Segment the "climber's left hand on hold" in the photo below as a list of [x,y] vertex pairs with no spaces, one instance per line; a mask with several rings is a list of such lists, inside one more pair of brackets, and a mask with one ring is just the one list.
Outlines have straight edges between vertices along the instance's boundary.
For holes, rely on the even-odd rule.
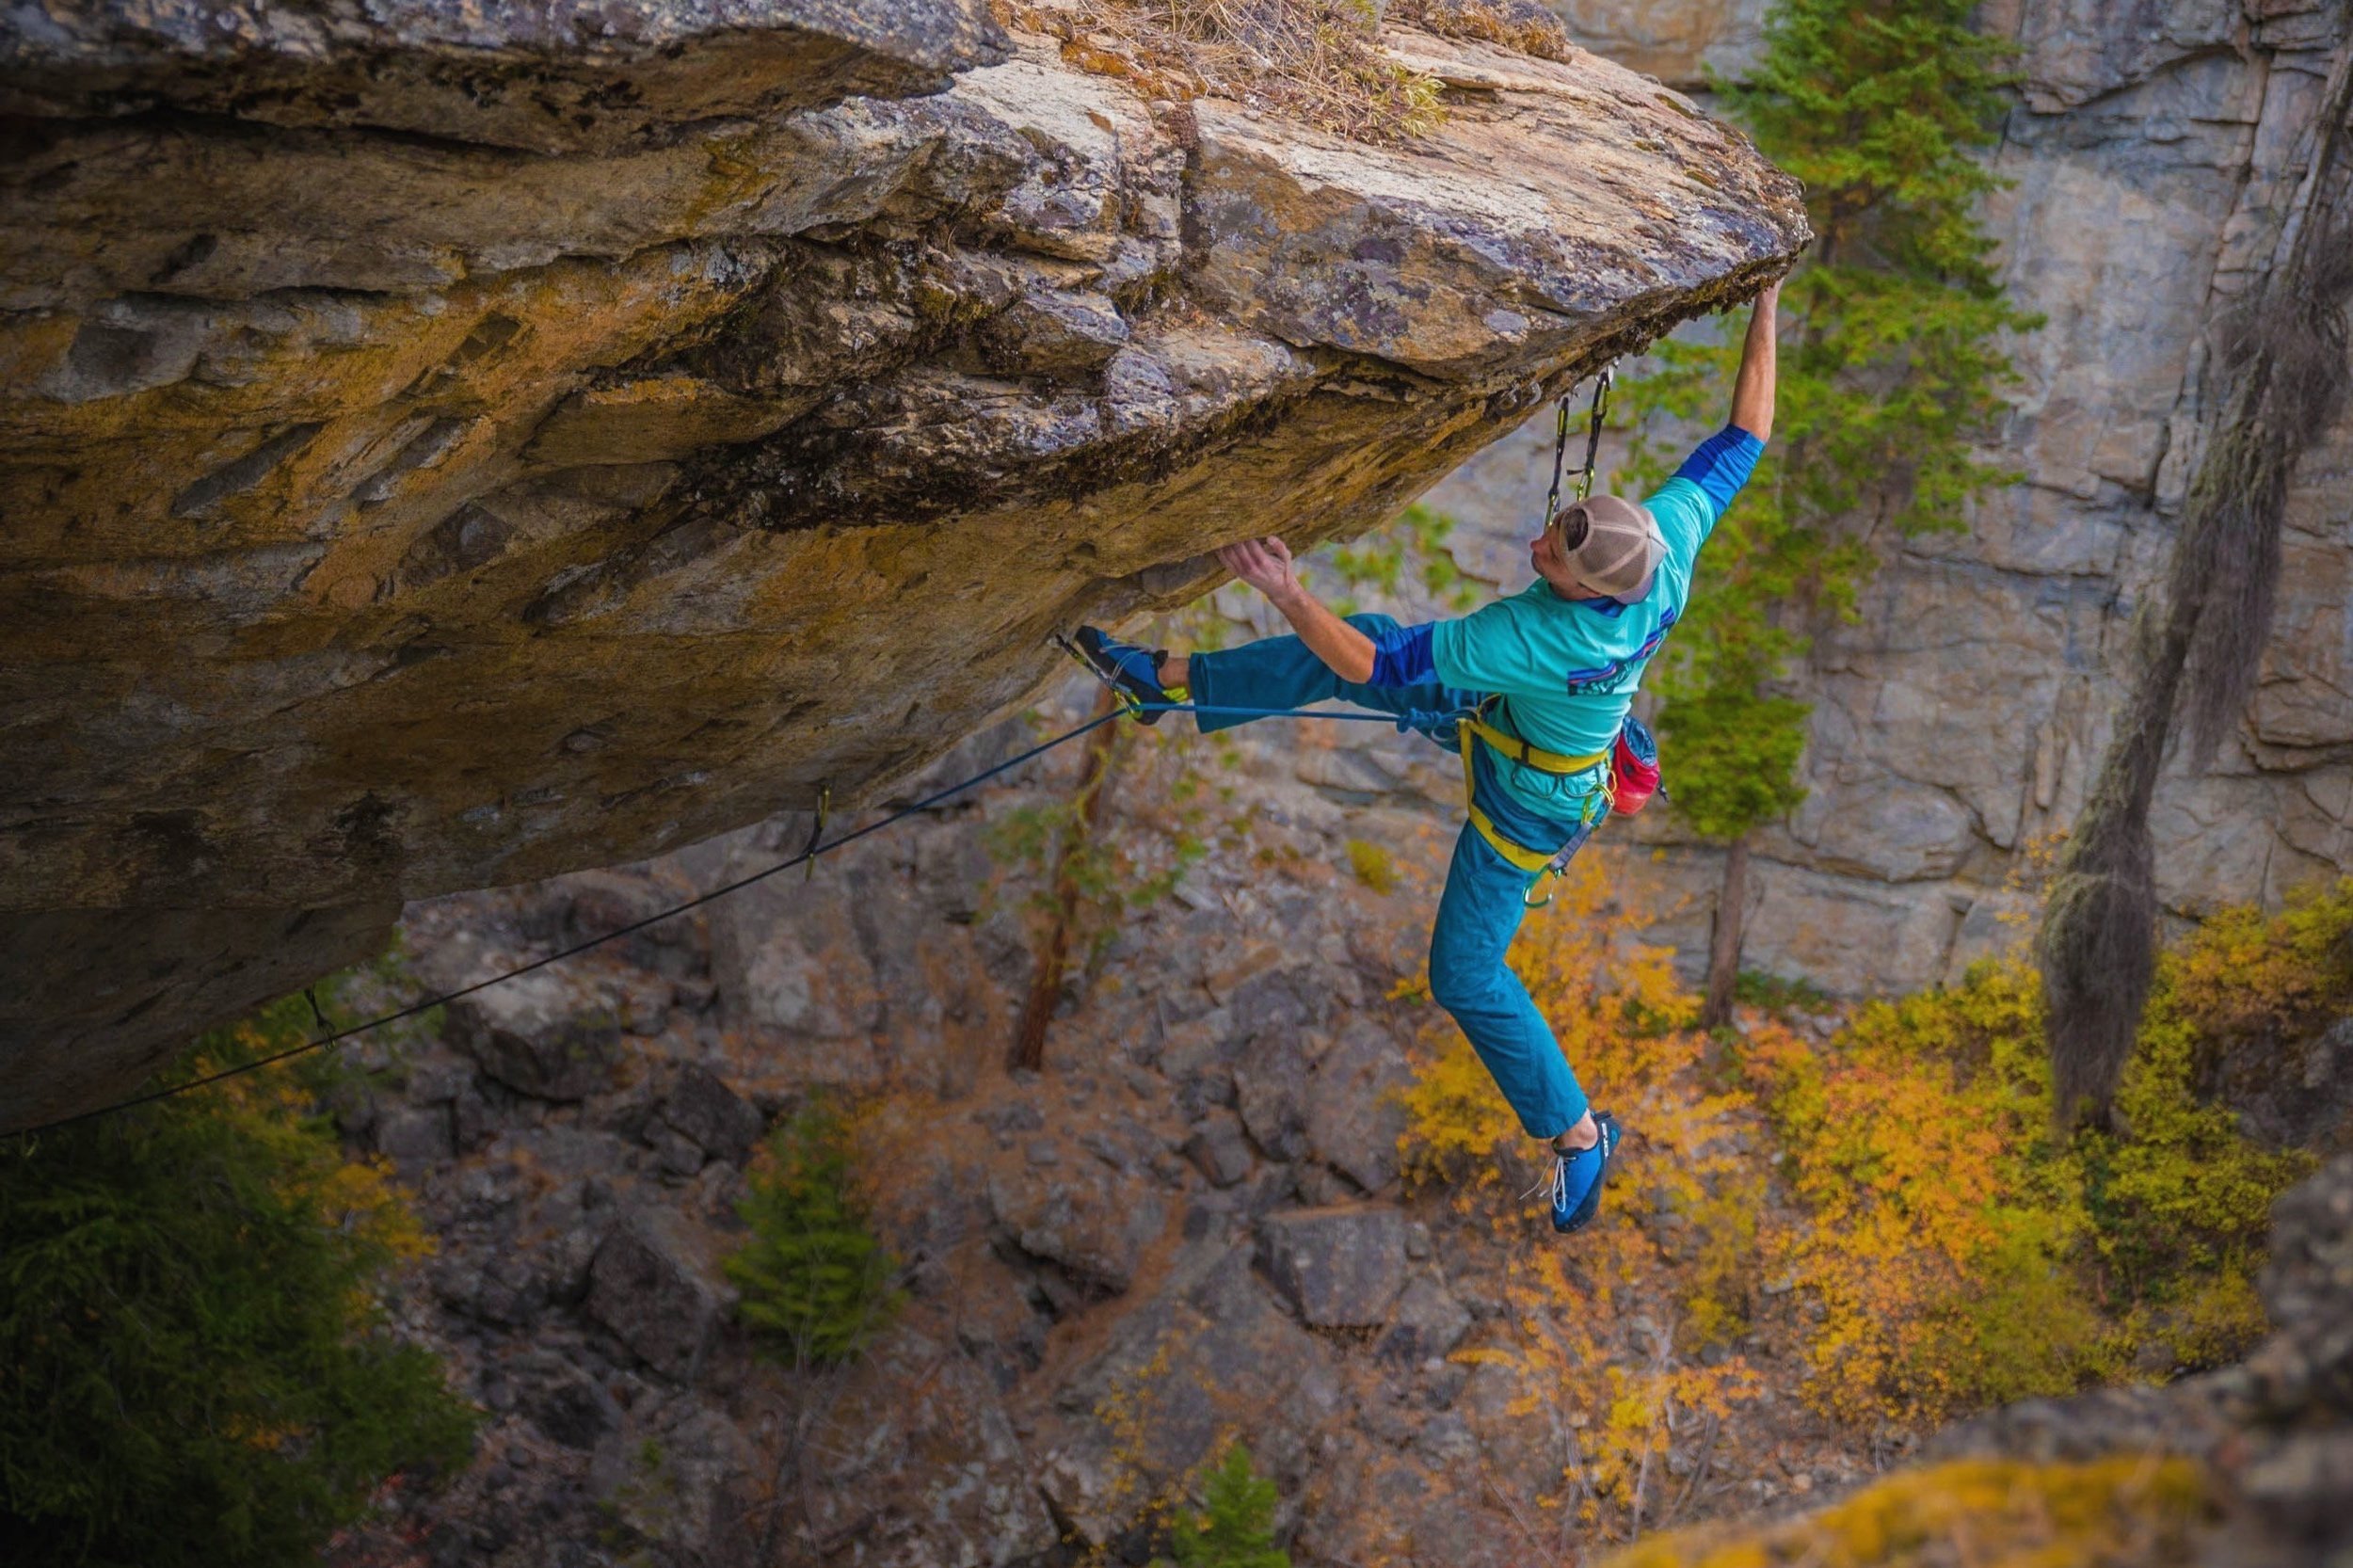
[[1344,681],[1362,683],[1370,680],[1376,660],[1372,640],[1327,608],[1300,581],[1291,552],[1281,539],[1271,536],[1225,546],[1216,552],[1219,561],[1241,581],[1259,590],[1288,620],[1305,644]]
[[1286,607],[1287,601],[1295,600],[1303,591],[1291,552],[1279,537],[1245,540],[1218,549],[1217,559],[1239,579],[1262,593],[1280,609]]

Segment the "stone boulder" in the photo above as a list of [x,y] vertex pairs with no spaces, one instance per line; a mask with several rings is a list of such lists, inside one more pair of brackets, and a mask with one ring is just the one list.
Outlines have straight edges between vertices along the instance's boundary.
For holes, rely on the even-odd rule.
[[756,1568],[760,1488],[769,1476],[753,1437],[722,1411],[690,1400],[679,1400],[660,1412],[650,1429],[609,1432],[600,1439],[586,1477],[589,1492],[609,1522],[607,1537],[631,1531],[655,1547],[642,1555],[653,1560],[696,1564],[696,1568]]
[[1132,1415],[1115,1432],[1099,1421],[1085,1421],[1070,1440],[1045,1456],[1037,1484],[1065,1535],[1097,1548],[1121,1537],[1161,1491],[1221,1455],[1220,1444],[1243,1432],[1262,1464],[1303,1460],[1317,1433],[1346,1408],[1347,1395],[1333,1350],[1283,1311],[1250,1268],[1251,1245],[1212,1234],[1187,1247],[1152,1298],[1122,1315],[1106,1348],[1079,1369],[1056,1394],[1056,1404],[1075,1415],[1118,1408]]
[[1447,1356],[1461,1342],[1472,1324],[1471,1313],[1440,1283],[1425,1275],[1417,1275],[1407,1283],[1394,1304],[1389,1331],[1379,1343],[1383,1356],[1406,1362]]
[[[840,1086],[872,1086],[880,1070],[870,1041],[885,1018],[885,990],[860,937],[855,893],[839,874],[805,881],[798,872],[757,884],[712,907],[712,969],[721,1017],[728,1026],[768,1041],[816,1045],[791,1054],[791,1068],[803,1081]],[[725,862],[728,872],[739,876],[788,855],[747,841],[738,845]]]
[[456,1132],[450,1109],[445,1105],[385,1107],[376,1118],[370,1135],[377,1152],[392,1160],[405,1180],[413,1184],[428,1170],[456,1154]]
[[1214,1110],[1193,1128],[1183,1146],[1183,1152],[1212,1186],[1223,1189],[1235,1185],[1249,1175],[1255,1162],[1241,1125],[1231,1113]]
[[2279,1333],[2250,1359],[2249,1368],[2265,1405],[2277,1414],[2292,1416],[2319,1406],[2353,1423],[2353,1156],[2343,1156],[2284,1195],[2275,1207],[2271,1252],[2259,1284],[2265,1305]]
[[708,1069],[694,1063],[682,1067],[659,1113],[662,1121],[711,1157],[742,1165],[766,1127],[760,1112]]
[[1360,1016],[1344,1026],[1333,1047],[1317,1062],[1307,1097],[1305,1134],[1309,1152],[1369,1192],[1381,1191],[1396,1179],[1398,1173],[1398,1143],[1406,1127],[1406,1115],[1396,1096],[1413,1081],[1412,1069],[1401,1042],[1378,1025]]
[[987,1189],[992,1214],[1022,1253],[1060,1267],[1083,1292],[1116,1295],[1128,1288],[1144,1247],[1160,1235],[1167,1223],[1167,1210],[1159,1196],[1135,1185],[1091,1159],[1081,1163],[1056,1158],[1049,1161],[1033,1157],[1059,1147],[1048,1142],[1018,1168],[992,1173]]
[[448,1005],[450,1041],[477,1064],[483,1074],[519,1094],[551,1101],[574,1101],[610,1086],[621,1050],[621,1031],[611,1004],[590,982],[559,967],[551,967],[496,984]]
[[1308,1070],[1298,1050],[1296,1040],[1264,1040],[1232,1069],[1238,1111],[1252,1140],[1270,1160],[1285,1163],[1297,1160],[1307,1152]]
[[620,1429],[624,1416],[609,1393],[595,1381],[568,1368],[552,1374],[531,1400],[528,1413],[534,1425],[550,1439],[567,1448],[592,1451],[606,1433]]
[[724,1283],[709,1235],[666,1208],[648,1208],[634,1211],[614,1225],[594,1257],[584,1308],[588,1317],[607,1329],[642,1360],[664,1376],[691,1382],[735,1297],[732,1288]]
[[1399,1209],[1381,1206],[1345,1205],[1269,1214],[1259,1225],[1268,1273],[1307,1324],[1330,1328],[1369,1328],[1384,1324],[1405,1282],[1406,1223]]
[[[0,781],[0,952],[136,952],[102,991],[75,966],[24,961],[0,977],[0,1128],[85,1107],[132,1083],[200,1027],[369,950],[403,901],[643,858],[830,795],[837,813],[873,801],[1062,668],[1045,632],[1178,605],[1220,580],[1210,550],[1250,530],[1308,546],[1372,526],[1579,376],[1778,273],[1810,239],[1796,184],[1675,92],[1590,55],[1560,63],[1394,30],[1386,46],[1476,104],[1405,146],[1356,144],[1214,99],[1174,108],[1065,61],[1053,39],[1001,34],[977,0],[617,0],[579,14],[422,0],[232,0],[203,8],[142,4],[20,8],[0,19],[11,141],[0,245],[0,493],[8,497]],[[765,987],[791,1029],[796,974]]]

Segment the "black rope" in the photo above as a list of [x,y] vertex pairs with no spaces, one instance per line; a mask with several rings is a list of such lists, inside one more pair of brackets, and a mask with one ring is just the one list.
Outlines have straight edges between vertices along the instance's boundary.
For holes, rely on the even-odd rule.
[[[1129,716],[1130,709],[1123,707],[1095,717],[981,773],[941,790],[878,821],[826,841],[820,840],[830,789],[821,792],[818,824],[805,849],[787,859],[641,919],[500,973],[270,1054],[181,1083],[22,1129],[13,1136],[27,1137],[162,1100],[326,1048],[383,1026],[404,1020],[567,959],[715,901],[917,815],[1118,718]],[[1299,717],[1397,723],[1395,715],[1340,710],[1315,711],[1229,708],[1174,703],[1142,705],[1153,712],[1188,712],[1235,717]],[[313,996],[311,1003],[322,1028],[328,1023]]]

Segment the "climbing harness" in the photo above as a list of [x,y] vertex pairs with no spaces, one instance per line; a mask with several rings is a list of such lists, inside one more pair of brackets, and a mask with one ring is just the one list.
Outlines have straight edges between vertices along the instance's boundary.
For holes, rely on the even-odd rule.
[[1469,822],[1493,849],[1509,863],[1537,878],[1522,900],[1529,907],[1543,907],[1552,900],[1549,891],[1541,899],[1529,896],[1560,875],[1593,826],[1609,808],[1614,782],[1613,775],[1606,771],[1587,801],[1577,832],[1567,846],[1549,852],[1534,850],[1505,836],[1477,802],[1474,747],[1481,744],[1523,766],[1563,778],[1582,774],[1611,761],[1610,750],[1575,757],[1541,749],[1487,723],[1484,716],[1497,699],[1491,696],[1457,720],[1457,735],[1464,771],[1465,811]]
[[[1614,360],[1594,377],[1591,395],[1586,449],[1582,466],[1577,472],[1576,500],[1588,500],[1597,472],[1597,446],[1607,419],[1614,378]],[[1571,412],[1575,385],[1559,398],[1556,412],[1556,448],[1552,478],[1540,525],[1548,529],[1558,510],[1564,472],[1565,454],[1571,428]]]

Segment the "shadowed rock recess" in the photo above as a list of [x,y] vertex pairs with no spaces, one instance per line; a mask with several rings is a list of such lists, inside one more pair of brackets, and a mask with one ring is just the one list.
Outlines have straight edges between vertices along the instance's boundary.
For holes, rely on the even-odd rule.
[[131,1085],[192,1030],[369,951],[405,899],[644,856],[815,799],[864,803],[1040,685],[1051,629],[1184,600],[1214,581],[1210,547],[1274,528],[1305,544],[1375,524],[1578,375],[1757,286],[1808,239],[1795,184],[1675,92],[1586,54],[1564,65],[1403,33],[1392,43],[1447,84],[1447,124],[1406,148],[1358,146],[1218,103],[1152,104],[995,24],[971,0],[636,0],[579,8],[286,3],[16,8],[0,23],[1,224],[0,672],[0,1127],[76,1111]]

